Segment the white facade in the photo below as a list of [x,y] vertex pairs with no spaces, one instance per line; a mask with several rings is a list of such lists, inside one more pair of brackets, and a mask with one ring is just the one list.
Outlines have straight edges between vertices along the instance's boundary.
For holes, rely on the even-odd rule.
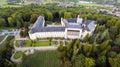
[[29,33],[30,39],[32,39],[42,38],[55,37],[65,37],[65,32],[36,32],[38,33],[30,34]]

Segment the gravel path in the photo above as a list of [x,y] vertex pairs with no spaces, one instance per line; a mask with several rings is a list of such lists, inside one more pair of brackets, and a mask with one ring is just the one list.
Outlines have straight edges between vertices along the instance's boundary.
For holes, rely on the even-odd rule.
[[0,45],[6,40],[8,36],[15,36],[13,35],[8,35],[10,34],[6,35],[4,39],[0,42]]
[[11,57],[10,59],[12,59],[10,60],[16,63],[18,63],[22,61],[22,57],[21,57],[17,59],[14,58],[14,56],[17,51],[15,51]]

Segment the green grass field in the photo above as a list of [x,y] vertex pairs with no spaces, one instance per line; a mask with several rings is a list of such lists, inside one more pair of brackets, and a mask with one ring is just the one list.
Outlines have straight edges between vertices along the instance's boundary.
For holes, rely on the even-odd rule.
[[99,7],[104,7],[104,5],[92,3],[86,4],[81,3],[78,5],[88,6],[92,6],[90,7],[94,6]]
[[37,41],[35,44],[35,46],[49,46],[50,44],[50,42],[48,41]]
[[19,51],[15,53],[14,58],[17,59],[21,57],[22,57],[23,53],[24,52]]
[[23,62],[19,67],[60,67],[60,62],[58,58],[57,52],[55,51],[43,51],[41,52],[36,52],[33,54],[26,57],[28,58],[24,61]]
[[20,6],[31,4],[30,2],[25,2],[24,4],[18,5],[9,5],[7,4],[7,0],[0,0],[0,7],[4,8],[5,7],[22,7]]
[[0,0],[0,6],[7,5],[7,0]]
[[110,8],[103,6],[105,5],[93,3],[86,3],[88,4],[84,3],[79,3],[79,5],[83,6],[92,7],[96,7],[101,8],[108,9]]
[[[50,44],[50,42],[48,41],[35,41],[35,43],[31,43],[33,42],[30,40],[24,40],[23,43],[24,41],[24,45],[21,47],[25,47],[38,46],[49,46]],[[19,39],[16,43],[16,46],[19,47],[20,46],[19,42],[20,43]]]

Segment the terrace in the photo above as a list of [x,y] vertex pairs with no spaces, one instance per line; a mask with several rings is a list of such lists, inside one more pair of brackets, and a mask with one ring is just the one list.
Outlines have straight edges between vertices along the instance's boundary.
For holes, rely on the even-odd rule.
[[15,53],[14,58],[17,59],[23,56],[23,52],[19,51]]

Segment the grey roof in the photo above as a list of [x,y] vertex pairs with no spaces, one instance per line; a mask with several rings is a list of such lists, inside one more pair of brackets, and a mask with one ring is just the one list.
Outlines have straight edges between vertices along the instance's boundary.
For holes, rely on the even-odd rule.
[[66,26],[68,28],[81,28],[82,27],[81,24],[75,23],[67,23]]
[[92,21],[92,22],[87,25],[86,28],[87,31],[90,31],[94,29],[96,24],[94,24],[96,23]]
[[65,20],[69,21],[67,22],[70,23],[76,23],[77,22],[77,18],[70,18]]
[[66,23],[66,27],[69,28],[82,28],[82,25],[83,24],[87,25],[86,26],[86,30],[89,31],[90,31],[95,28],[96,22],[96,21],[84,19],[82,20],[82,24],[80,24],[81,23],[77,23],[77,18],[69,18],[71,19],[66,19],[68,23]]
[[92,22],[96,24],[96,21],[84,19],[82,22],[82,24],[88,25],[88,24]]
[[33,33],[37,32],[37,29],[41,28],[43,24],[44,20],[44,17],[40,16],[38,18],[29,32],[29,33]]
[[33,33],[37,32],[36,28],[33,28],[28,32],[32,34]]
[[39,28],[35,28],[31,29],[31,32],[29,33],[41,32],[56,32],[54,31],[58,32],[62,32],[65,31],[65,27],[43,27]]
[[43,27],[39,29],[36,31],[41,32],[56,32],[54,31],[59,32],[65,31],[65,27]]
[[65,27],[64,27],[59,26],[61,27],[57,26],[52,25],[54,26],[49,26],[43,27],[43,23],[45,20],[43,19],[45,18],[41,16],[39,17],[38,18],[36,22],[35,22],[33,26],[29,32],[29,33],[33,34],[31,33],[40,32],[56,32],[54,31],[58,32],[62,32],[65,31],[65,28],[78,28],[78,29],[82,28],[83,23],[85,25],[85,29],[88,31],[90,31],[94,29],[96,24],[96,21],[90,20],[86,20],[86,19],[82,21],[82,25],[81,23],[77,23],[76,21],[77,19],[76,18],[72,18],[64,20],[65,22]]
[[34,22],[33,28],[37,28],[40,27],[38,28],[42,27],[44,19],[45,18],[41,16],[40,15],[35,23]]

